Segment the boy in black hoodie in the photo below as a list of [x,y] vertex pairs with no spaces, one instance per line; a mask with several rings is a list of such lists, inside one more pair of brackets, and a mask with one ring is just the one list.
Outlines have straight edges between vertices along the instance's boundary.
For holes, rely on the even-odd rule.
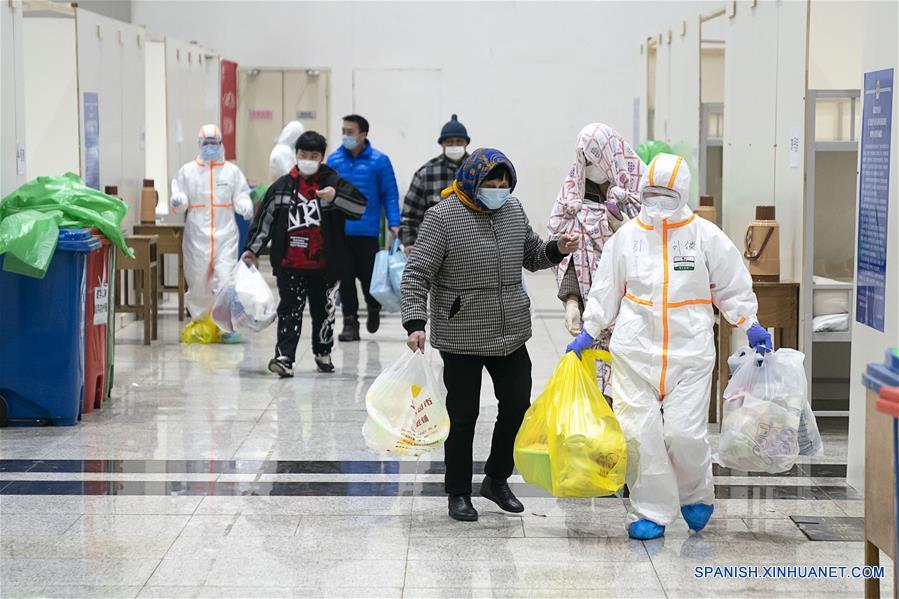
[[297,166],[270,186],[250,228],[247,244],[241,259],[252,264],[271,240],[270,259],[279,289],[278,334],[275,357],[269,362],[268,369],[282,377],[292,377],[296,348],[301,332],[303,312],[308,299],[312,321],[312,345],[316,366],[320,372],[333,372],[334,366],[331,359],[339,282],[345,268],[344,241],[344,224],[346,219],[358,220],[365,212],[366,198],[356,188],[324,163],[326,142],[323,136],[313,131],[306,131],[296,141]]

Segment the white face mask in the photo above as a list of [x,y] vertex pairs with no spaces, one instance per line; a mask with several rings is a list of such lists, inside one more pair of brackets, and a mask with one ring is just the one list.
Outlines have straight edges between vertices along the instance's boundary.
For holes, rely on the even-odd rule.
[[301,174],[305,176],[310,176],[314,174],[318,171],[320,166],[320,162],[313,160],[298,160],[297,163],[298,169]]
[[588,163],[585,168],[585,176],[588,180],[592,181],[597,184],[602,184],[608,182],[608,179],[603,171],[598,166]]
[[444,149],[444,153],[448,159],[454,162],[458,162],[464,157],[466,149],[464,146],[446,146]]
[[641,203],[646,209],[648,214],[654,218],[659,218],[663,219],[668,218],[674,214],[682,205],[682,201],[679,195],[674,191],[663,188],[646,188],[641,193]]

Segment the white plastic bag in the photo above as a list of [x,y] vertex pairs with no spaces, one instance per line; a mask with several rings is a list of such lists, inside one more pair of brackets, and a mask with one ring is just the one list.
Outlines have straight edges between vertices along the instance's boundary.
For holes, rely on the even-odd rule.
[[271,290],[262,275],[255,266],[248,265],[242,261],[238,261],[233,268],[227,281],[217,294],[211,312],[214,322],[223,330],[227,332],[243,329],[251,331],[261,331],[272,323],[277,316],[277,303]]
[[390,313],[399,312],[401,308],[401,299],[399,285],[405,265],[405,256],[401,248],[399,240],[395,240],[390,250],[382,250],[376,253],[369,291],[372,297],[380,303],[384,311]]
[[366,408],[368,415],[362,431],[366,444],[373,449],[403,455],[417,456],[441,446],[449,434],[450,422],[446,407],[446,394],[445,389],[420,351],[404,353],[398,361],[378,376],[366,394]]
[[734,373],[724,392],[724,402],[718,461],[724,466],[738,470],[777,473],[790,470],[799,455],[816,455],[822,453],[823,445],[808,398],[803,354],[795,350],[783,348],[762,356],[747,347],[730,356],[729,363]]

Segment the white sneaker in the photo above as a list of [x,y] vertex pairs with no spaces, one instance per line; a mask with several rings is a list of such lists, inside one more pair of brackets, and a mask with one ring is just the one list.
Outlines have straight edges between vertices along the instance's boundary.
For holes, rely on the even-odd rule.
[[294,376],[292,365],[288,358],[282,356],[274,358],[268,363],[268,370],[273,373],[277,374],[281,378],[290,378]]

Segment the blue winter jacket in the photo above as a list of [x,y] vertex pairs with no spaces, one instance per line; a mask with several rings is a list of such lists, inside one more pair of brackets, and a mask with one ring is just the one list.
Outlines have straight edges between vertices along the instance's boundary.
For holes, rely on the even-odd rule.
[[346,222],[345,231],[347,236],[362,237],[378,237],[382,210],[386,212],[388,227],[398,227],[400,223],[400,214],[397,184],[391,162],[387,155],[372,147],[367,139],[364,150],[355,159],[351,153],[341,146],[328,157],[327,162],[340,176],[348,181],[366,196],[367,203],[364,215],[359,220]]

